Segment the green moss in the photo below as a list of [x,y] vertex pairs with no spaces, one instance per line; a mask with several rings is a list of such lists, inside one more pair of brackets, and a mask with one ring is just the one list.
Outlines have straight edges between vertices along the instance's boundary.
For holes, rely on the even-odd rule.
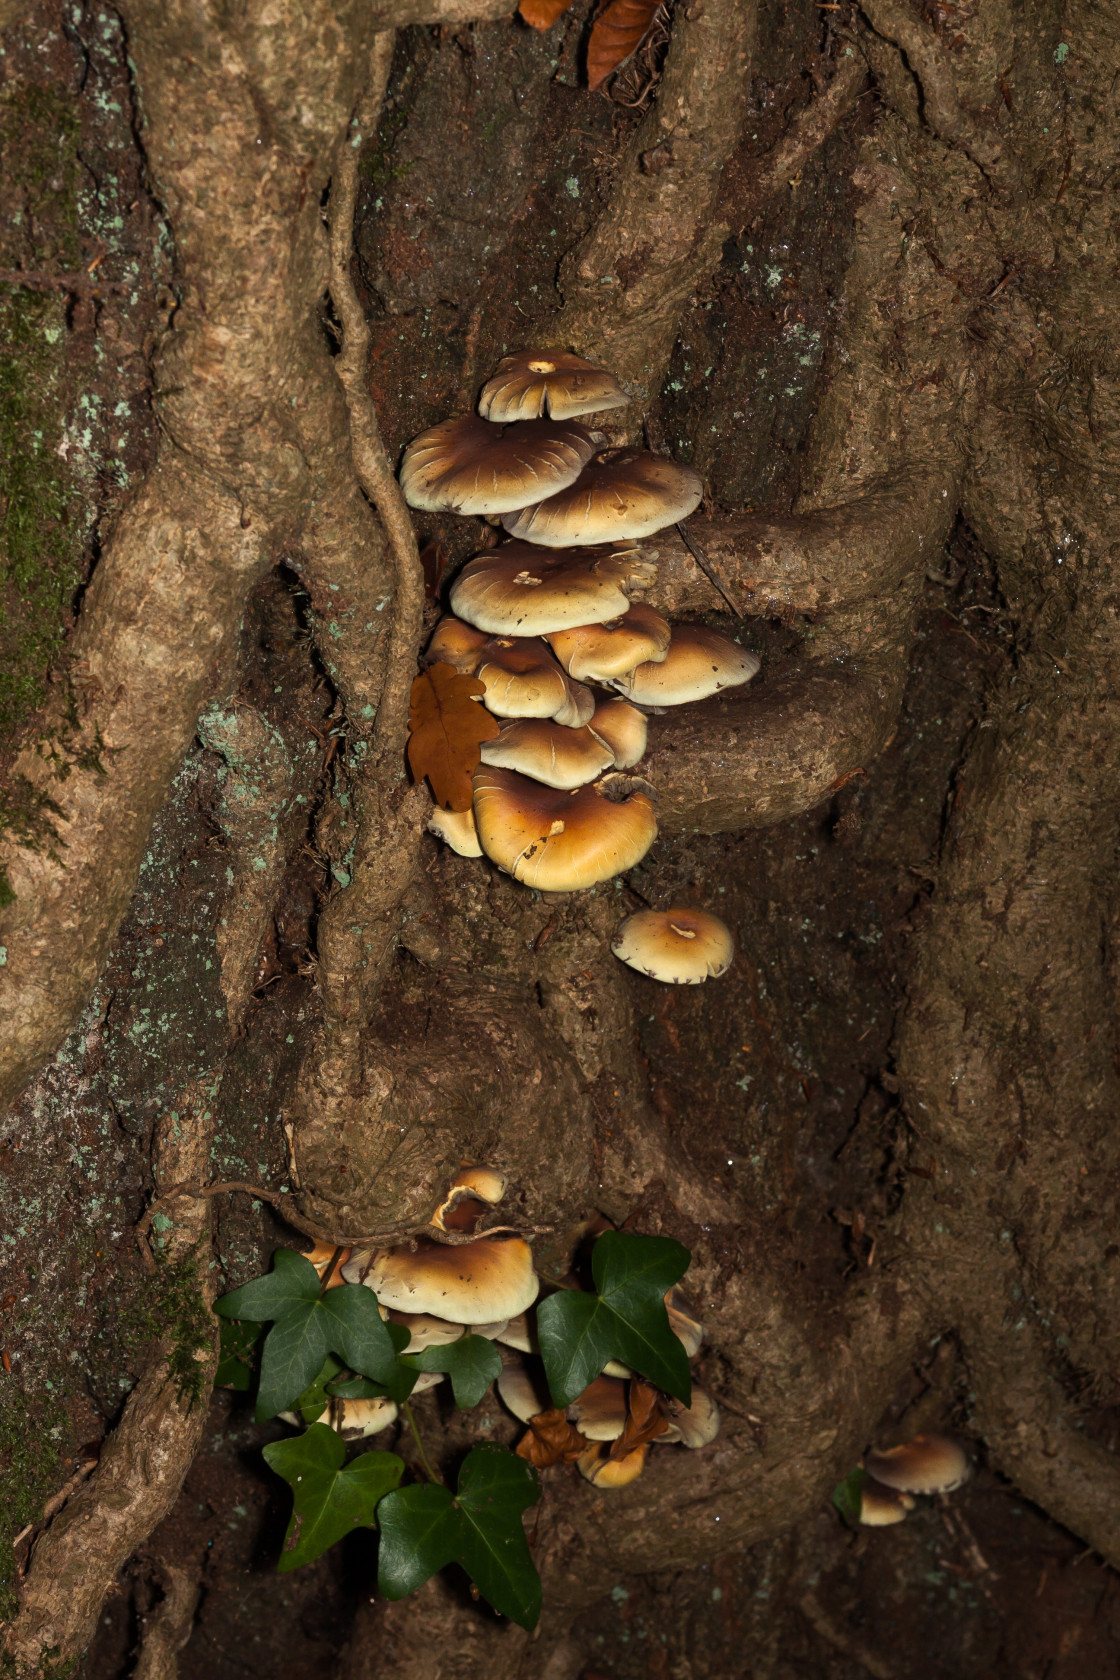
[[199,1350],[209,1351],[215,1344],[216,1322],[202,1295],[194,1262],[174,1266],[159,1259],[157,1251],[157,1269],[122,1312],[120,1324],[122,1348],[127,1355],[135,1358],[154,1342],[168,1339],[171,1344],[169,1368],[179,1399],[193,1404],[206,1398],[213,1380],[208,1362],[195,1358]]
[[15,1609],[13,1538],[28,1524],[38,1520],[47,1499],[66,1478],[60,1465],[57,1437],[64,1419],[58,1402],[47,1400],[32,1409],[18,1389],[0,1400],[0,1483],[4,1491],[3,1532],[0,1536],[0,1622],[11,1617]]

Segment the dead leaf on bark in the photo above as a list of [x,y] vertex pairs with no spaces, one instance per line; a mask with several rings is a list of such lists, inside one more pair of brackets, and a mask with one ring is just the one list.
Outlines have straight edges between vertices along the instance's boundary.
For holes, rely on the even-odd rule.
[[544,31],[550,29],[568,7],[570,0],[520,0],[518,9],[523,20],[537,30]]
[[410,768],[417,782],[426,776],[438,804],[455,812],[469,810],[472,803],[472,777],[480,762],[480,744],[498,735],[499,725],[477,700],[486,692],[478,679],[458,673],[451,665],[436,663],[417,677],[411,687],[408,754]]
[[587,57],[588,87],[594,91],[637,50],[652,24],[662,0],[611,0],[594,23],[588,44]]
[[516,1454],[526,1460],[536,1468],[541,1469],[560,1463],[574,1463],[590,1444],[568,1421],[562,1409],[551,1409],[531,1419],[526,1433],[515,1448]]
[[609,1457],[616,1461],[623,1459],[638,1447],[653,1440],[668,1429],[668,1421],[661,1404],[661,1391],[640,1377],[630,1379],[626,1422],[621,1435],[611,1445]]

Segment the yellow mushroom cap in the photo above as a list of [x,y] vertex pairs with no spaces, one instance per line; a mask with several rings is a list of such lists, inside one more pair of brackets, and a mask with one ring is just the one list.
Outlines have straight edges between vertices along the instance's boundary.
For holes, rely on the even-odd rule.
[[428,831],[436,835],[459,855],[471,858],[481,857],[484,853],[478,839],[472,810],[453,812],[436,805],[430,814],[427,825]]
[[540,637],[487,636],[449,615],[438,623],[427,648],[428,662],[451,664],[460,674],[476,676],[483,686],[486,710],[501,718],[550,718],[570,728],[587,724],[594,713],[594,697],[586,687],[568,677]]
[[569,675],[583,681],[608,682],[627,673],[643,663],[660,661],[667,656],[672,632],[669,623],[654,608],[637,602],[618,620],[609,624],[586,624],[575,628],[549,633],[546,638],[558,660]]
[[654,979],[667,983],[696,984],[723,974],[733,960],[734,948],[731,932],[720,919],[709,912],[682,907],[664,911],[646,910],[635,913],[622,922],[610,948],[621,961]]
[[884,1487],[870,1477],[860,1490],[860,1502],[859,1523],[865,1526],[890,1526],[904,1520],[909,1510],[913,1508],[914,1502],[910,1495]]
[[614,541],[621,538],[644,538],[689,516],[699,504],[704,490],[700,477],[691,468],[637,448],[602,449],[568,488],[503,517],[502,524],[510,535],[549,547],[561,548]]
[[494,516],[520,508],[571,485],[603,439],[575,422],[532,421],[500,426],[472,415],[444,421],[421,434],[405,449],[399,476],[402,491],[409,506],[427,511]]
[[886,1449],[868,1451],[862,1465],[876,1481],[896,1491],[917,1494],[928,1494],[951,1491],[964,1481],[968,1472],[968,1459],[960,1444],[948,1437],[931,1434],[920,1434],[904,1444]]
[[335,1400],[318,1421],[325,1423],[346,1440],[362,1439],[379,1433],[396,1421],[398,1414],[398,1405],[386,1396],[370,1399]]
[[627,1415],[627,1382],[617,1377],[600,1375],[568,1406],[567,1415],[585,1437],[593,1441],[613,1441],[623,1434]]
[[474,810],[479,836],[486,855],[518,880],[542,890],[574,891],[594,885],[633,867],[646,854],[657,833],[652,803],[643,786],[617,774],[568,792],[545,787],[514,771],[490,768],[475,773]]
[[461,1325],[486,1324],[511,1317],[527,1308],[536,1299],[540,1283],[533,1269],[530,1245],[519,1237],[483,1237],[466,1244],[447,1245],[418,1239],[416,1249],[401,1247],[353,1256],[346,1275],[372,1289],[382,1304],[397,1311],[430,1315]]
[[620,769],[633,768],[645,754],[647,742],[647,722],[645,714],[622,699],[598,701],[594,714],[588,727],[607,744],[613,753],[615,766]]
[[446,663],[464,675],[473,675],[488,646],[488,639],[485,634],[452,615],[445,615],[437,624],[428,645],[426,656],[428,663]]
[[687,1355],[691,1359],[696,1357],[702,1345],[705,1333],[703,1325],[692,1316],[692,1307],[684,1293],[678,1286],[674,1286],[666,1293],[665,1302],[671,1330],[684,1347]]
[[577,1462],[580,1473],[598,1489],[617,1489],[627,1486],[639,1476],[644,1468],[648,1447],[645,1442],[623,1458],[613,1461],[602,1444],[597,1444],[581,1455]]
[[503,358],[494,377],[484,387],[479,398],[479,413],[492,421],[524,420],[547,415],[558,420],[626,405],[629,399],[612,374],[573,354],[554,350],[524,350]]
[[653,584],[658,572],[649,553],[632,543],[570,549],[561,553],[524,542],[512,542],[469,561],[455,581],[449,598],[454,612],[475,627],[492,634],[541,635],[579,625],[606,622],[627,612],[630,592]]
[[637,704],[661,707],[701,700],[725,688],[745,683],[756,675],[760,667],[759,658],[720,632],[700,625],[684,624],[674,626],[667,654],[663,660],[641,664],[630,673],[613,680],[611,685]]
[[526,719],[508,723],[496,738],[482,744],[481,759],[483,764],[517,771],[554,788],[569,790],[590,782],[615,763],[609,746],[587,725],[574,729],[543,719]]

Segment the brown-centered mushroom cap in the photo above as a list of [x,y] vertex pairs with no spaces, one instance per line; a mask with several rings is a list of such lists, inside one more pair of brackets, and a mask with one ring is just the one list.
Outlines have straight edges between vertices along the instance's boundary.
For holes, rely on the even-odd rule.
[[491,634],[540,635],[584,624],[600,623],[620,616],[628,610],[630,593],[654,583],[657,569],[649,552],[633,544],[606,545],[565,550],[562,554],[525,542],[511,542],[468,563],[455,581],[449,598],[453,611],[470,624]]
[[503,358],[494,377],[484,386],[479,399],[479,413],[492,421],[526,420],[547,415],[559,420],[627,405],[629,399],[612,374],[571,353],[552,350],[524,350]]
[[617,1489],[627,1486],[640,1475],[644,1467],[649,1443],[643,1443],[621,1459],[615,1460],[610,1458],[605,1447],[600,1442],[579,1456],[577,1463],[581,1475],[599,1489]]
[[482,744],[482,764],[518,771],[554,788],[569,790],[590,782],[614,764],[614,756],[609,746],[587,725],[574,729],[543,719],[527,719],[508,723],[496,738]]
[[647,852],[657,834],[653,806],[644,785],[616,774],[570,792],[547,788],[516,772],[498,769],[479,770],[474,777],[474,810],[479,836],[487,856],[519,880],[544,891],[576,891],[608,879],[634,866]]
[[914,1505],[914,1500],[907,1494],[890,1489],[869,1478],[860,1490],[860,1503],[859,1522],[866,1526],[890,1526],[902,1521]]
[[611,945],[612,951],[621,961],[652,978],[665,983],[696,984],[723,974],[733,960],[734,948],[731,932],[719,918],[705,911],[679,907],[664,911],[644,910],[627,917],[621,924]]
[[695,510],[703,494],[702,480],[691,468],[637,448],[601,449],[570,487],[503,517],[502,524],[512,536],[552,548],[609,542],[622,538],[644,538],[685,518]]
[[645,755],[647,741],[647,722],[645,714],[622,699],[598,700],[589,728],[606,743],[613,753],[615,766],[619,769],[632,768]]
[[396,1421],[398,1414],[398,1405],[386,1396],[363,1400],[353,1399],[334,1401],[318,1421],[323,1422],[348,1441],[366,1438],[380,1433]]
[[575,422],[531,421],[502,427],[473,415],[445,421],[419,435],[405,450],[399,476],[402,491],[409,506],[426,511],[495,516],[515,510],[572,484],[603,438]]
[[546,638],[560,663],[569,675],[581,681],[607,682],[622,676],[642,663],[663,660],[668,652],[671,636],[671,626],[655,609],[643,603],[636,603],[619,619],[609,624],[589,624],[548,634]]
[[667,655],[662,661],[643,664],[630,673],[615,680],[611,685],[637,704],[661,707],[701,700],[725,688],[749,681],[760,669],[760,661],[756,656],[721,633],[703,626],[686,624],[674,626]]
[[627,1382],[616,1377],[600,1375],[567,1407],[567,1415],[585,1437],[593,1441],[613,1441],[623,1434],[627,1415]]
[[472,1242],[452,1246],[418,1239],[415,1251],[405,1247],[354,1254],[346,1269],[347,1278],[373,1289],[382,1305],[404,1312],[426,1314],[464,1325],[485,1324],[520,1313],[535,1301],[540,1283],[533,1269],[530,1245],[519,1237],[482,1237]]
[[471,858],[481,857],[483,853],[478,838],[472,811],[454,812],[435,806],[429,816],[427,830],[436,835],[459,855]]
[[886,1449],[868,1451],[862,1465],[876,1481],[896,1491],[914,1494],[927,1494],[952,1491],[964,1481],[968,1472],[968,1459],[960,1444],[948,1437],[922,1433],[904,1444]]

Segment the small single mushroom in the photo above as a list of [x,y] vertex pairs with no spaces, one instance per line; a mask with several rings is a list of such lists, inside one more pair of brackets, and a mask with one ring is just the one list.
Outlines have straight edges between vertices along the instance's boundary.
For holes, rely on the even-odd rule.
[[656,821],[646,785],[616,774],[570,792],[547,788],[511,770],[484,769],[474,775],[474,810],[479,836],[487,856],[520,881],[542,890],[564,892],[585,889],[633,867],[646,853],[656,837]]
[[405,1247],[355,1253],[345,1270],[349,1281],[364,1282],[385,1306],[402,1312],[426,1314],[463,1325],[488,1324],[525,1310],[537,1297],[539,1282],[532,1265],[531,1246],[521,1237],[482,1237],[470,1243],[451,1246],[417,1238],[415,1249]]
[[489,637],[451,614],[439,619],[425,652],[428,664],[440,663],[449,664],[462,675],[473,675],[485,654]]
[[427,830],[436,835],[458,855],[470,858],[477,858],[484,855],[479,841],[472,811],[453,812],[436,805],[428,817]]
[[645,754],[647,742],[647,722],[645,714],[625,701],[618,699],[597,701],[595,712],[588,727],[607,744],[614,756],[614,764],[619,770],[630,768],[637,764]]
[[597,1443],[579,1457],[577,1463],[581,1475],[598,1489],[619,1489],[632,1483],[641,1473],[644,1467],[648,1450],[648,1443],[643,1443],[621,1459],[611,1459],[603,1443]]
[[881,1485],[869,1477],[860,1490],[860,1510],[858,1519],[861,1525],[876,1527],[893,1525],[904,1520],[909,1511],[914,1507],[914,1499],[907,1494],[893,1490]]
[[525,350],[502,358],[494,377],[484,386],[479,399],[479,413],[491,421],[504,422],[547,416],[558,420],[625,406],[630,400],[612,374],[571,353],[552,350]]
[[398,478],[407,504],[420,510],[493,517],[520,508],[571,485],[604,439],[575,422],[535,421],[500,426],[474,415],[447,420],[420,434],[405,450]]
[[453,612],[473,626],[490,634],[537,635],[618,618],[629,609],[631,592],[653,584],[658,571],[649,552],[634,543],[570,549],[561,554],[528,543],[510,542],[469,562],[456,579],[449,598]]
[[616,1377],[600,1375],[567,1407],[567,1415],[587,1439],[593,1441],[613,1441],[621,1436],[625,1427],[627,1415],[627,1382]]
[[665,1401],[670,1427],[657,1439],[666,1443],[680,1442],[690,1449],[698,1449],[707,1445],[717,1437],[720,1425],[720,1416],[717,1404],[706,1391],[693,1385],[690,1407],[686,1408],[678,1401],[670,1398]]
[[886,1449],[870,1451],[864,1455],[863,1467],[876,1481],[893,1490],[911,1494],[930,1494],[951,1491],[961,1485],[968,1473],[968,1459],[961,1445],[949,1437],[932,1434],[919,1434],[906,1443]]
[[700,625],[675,625],[665,659],[640,665],[632,671],[613,680],[610,685],[636,704],[657,707],[671,706],[701,700],[724,689],[750,681],[760,669],[759,658],[720,632]]
[[503,515],[502,524],[511,535],[552,549],[647,537],[688,517],[698,505],[704,492],[701,478],[691,468],[637,448],[601,449],[570,486],[539,501]]
[[619,619],[609,624],[590,624],[547,634],[546,639],[563,668],[576,680],[606,683],[625,675],[639,664],[662,661],[668,653],[672,631],[669,623],[653,607],[637,602]]
[[553,788],[570,790],[590,782],[614,765],[614,756],[609,746],[587,725],[574,729],[543,719],[515,720],[506,725],[496,738],[482,744],[481,758],[484,765],[515,770]]
[[612,951],[623,963],[662,983],[697,984],[725,973],[735,955],[731,932],[720,919],[711,913],[683,906],[663,911],[645,910],[632,914],[621,923],[611,946]]
[[334,1400],[319,1420],[349,1441],[366,1438],[379,1433],[393,1424],[398,1416],[398,1405],[386,1396],[370,1399]]
[[517,1419],[524,1423],[552,1408],[553,1404],[542,1366],[537,1362],[531,1363],[521,1359],[508,1359],[504,1364],[503,1369],[497,1380],[497,1390],[502,1401]]
[[[461,1170],[456,1176],[446,1194],[437,1205],[429,1222],[439,1229],[475,1230],[478,1220],[504,1197],[507,1181],[504,1175],[486,1167],[472,1167]],[[466,1218],[456,1217],[457,1212],[465,1214]]]

